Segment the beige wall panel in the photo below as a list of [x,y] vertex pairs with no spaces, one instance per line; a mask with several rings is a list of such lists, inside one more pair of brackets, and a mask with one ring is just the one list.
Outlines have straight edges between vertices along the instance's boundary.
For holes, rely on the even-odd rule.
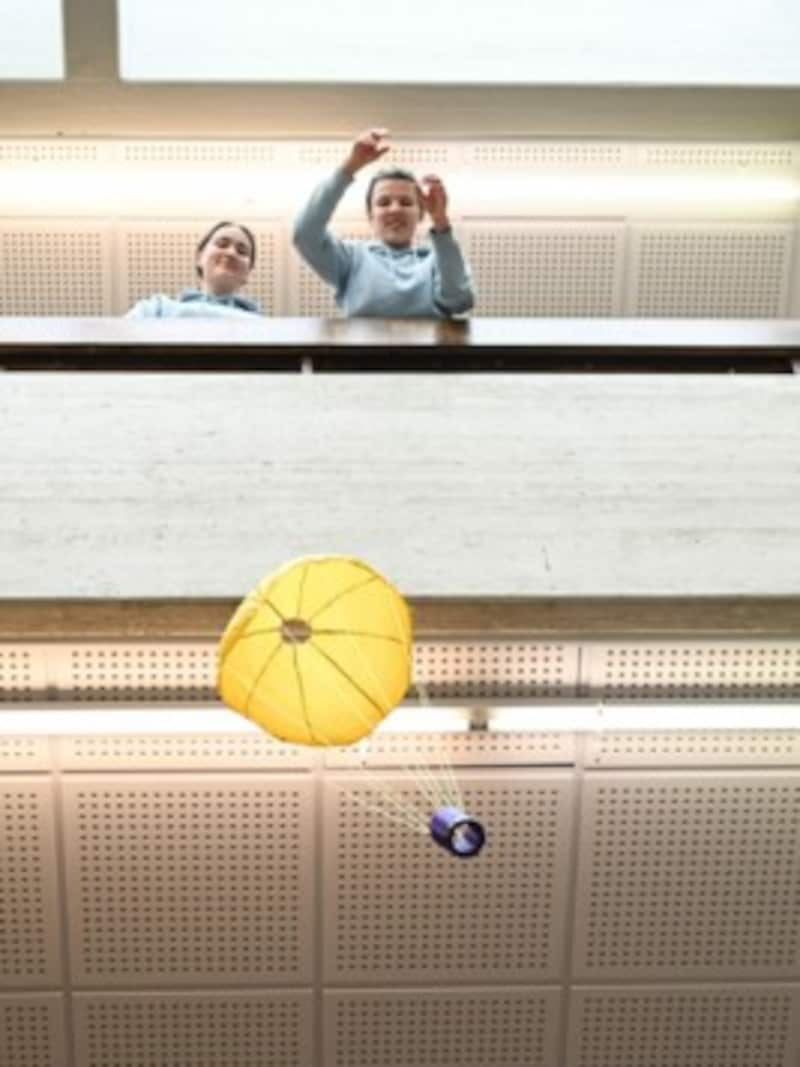
[[800,1050],[797,1021],[800,1013],[800,996],[795,986],[741,984],[727,987],[719,985],[591,988],[577,987],[570,997],[568,1067],[640,1067],[794,1067]]
[[[487,844],[476,857],[464,859],[453,856],[433,841],[427,829],[434,806],[430,798],[450,795],[443,788],[426,794],[427,781],[411,770],[403,774],[386,772],[379,781],[366,772],[328,777],[325,789],[324,820],[326,892],[324,902],[324,971],[328,984],[351,984],[541,982],[557,980],[564,967],[573,786],[572,774],[557,771],[509,772],[494,776],[476,771],[459,773],[460,807],[483,823]],[[412,812],[411,821],[400,816],[401,808]]]
[[365,742],[352,746],[326,748],[324,755],[326,768],[430,767],[468,767],[537,766],[549,764],[574,764],[576,757],[576,740],[573,734],[560,732],[524,733],[493,733],[483,730],[460,733],[374,733]]
[[[223,770],[230,771],[263,770],[278,771],[310,769],[315,759],[311,750],[273,740],[268,734],[259,731],[255,734],[194,734],[115,736],[79,736],[59,738],[55,743],[59,766],[66,771],[120,771]],[[113,707],[108,714],[113,717]]]
[[53,784],[49,778],[8,775],[1,775],[0,780],[0,941],[0,989],[24,989],[58,985],[61,980],[61,925],[59,913],[58,865],[55,836]]
[[758,224],[744,221],[737,223],[684,224],[680,223],[636,224],[632,233],[632,253],[628,267],[631,277],[627,287],[631,304],[628,312],[641,317],[716,317],[769,318],[787,316],[795,227],[790,224]]
[[64,780],[64,817],[73,976],[76,986],[212,986],[230,983],[269,986],[310,982],[312,972],[311,915],[315,856],[312,833],[312,786],[308,777],[241,775],[116,776],[70,776]]
[[596,978],[628,980],[636,973],[644,980],[670,979],[797,978],[800,973],[800,918],[797,907],[797,845],[800,828],[800,773],[712,772],[592,773],[583,786],[573,968],[577,980]]
[[4,282],[0,291],[0,315],[45,315],[98,316],[112,313],[110,264],[111,256],[110,228],[105,220],[29,219],[0,219],[0,268]]
[[43,994],[22,993],[18,994],[0,994],[0,1062],[6,1067],[71,1067],[72,1062],[66,1042],[63,998],[61,994],[51,993]]
[[634,767],[743,766],[800,766],[800,730],[745,730],[722,729],[718,730],[653,730],[597,733],[589,734],[586,739],[586,767]]
[[180,1064],[227,1067],[254,1067],[262,1064],[277,1067],[313,1067],[314,1030],[312,997],[308,990],[287,992],[216,991],[205,993],[159,993],[77,994],[73,1001],[77,1064],[101,1067],[174,1067]]
[[500,989],[446,989],[327,991],[324,997],[324,1067],[439,1067],[558,1067],[557,1048],[562,999],[558,989],[504,988]]

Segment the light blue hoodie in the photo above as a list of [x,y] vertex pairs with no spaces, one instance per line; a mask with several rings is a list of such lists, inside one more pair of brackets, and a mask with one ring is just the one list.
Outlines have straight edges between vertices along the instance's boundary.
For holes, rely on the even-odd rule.
[[475,303],[470,276],[459,246],[450,231],[442,233],[430,232],[432,247],[415,247],[396,249],[378,240],[356,241],[338,239],[328,231],[327,225],[338,203],[353,179],[340,168],[318,186],[296,220],[294,232],[294,243],[300,254],[316,273],[336,288],[336,303],[348,316],[445,318],[468,311]]
[[156,294],[138,301],[126,314],[126,318],[140,319],[157,317],[174,318],[207,318],[212,317],[252,319],[253,315],[264,315],[257,303],[240,295],[234,294],[222,296],[215,296],[198,289],[189,289],[181,293],[177,299],[161,294]]

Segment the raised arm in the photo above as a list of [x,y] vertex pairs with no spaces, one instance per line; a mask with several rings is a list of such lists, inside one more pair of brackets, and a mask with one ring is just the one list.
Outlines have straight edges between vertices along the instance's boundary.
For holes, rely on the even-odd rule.
[[295,221],[293,240],[298,251],[308,264],[326,281],[338,288],[344,284],[350,269],[351,259],[347,244],[329,232],[328,224],[339,201],[359,170],[385,154],[390,147],[386,140],[388,130],[376,128],[362,132],[354,141],[347,156],[339,168],[316,187],[309,200]]
[[422,200],[431,220],[431,240],[437,264],[436,290],[434,294],[435,303],[446,315],[466,312],[474,306],[474,295],[470,275],[460,247],[453,234],[448,214],[448,197],[443,183],[438,176],[430,174],[423,177],[421,181]]

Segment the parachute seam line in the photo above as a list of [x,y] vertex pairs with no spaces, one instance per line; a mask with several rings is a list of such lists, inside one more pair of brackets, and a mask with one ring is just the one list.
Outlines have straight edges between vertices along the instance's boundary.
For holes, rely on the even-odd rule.
[[310,623],[320,614],[325,611],[334,604],[358,589],[361,588],[378,580],[378,576],[373,574],[368,577],[359,581],[341,592],[336,594],[334,597],[319,608],[305,621]]
[[[383,684],[381,679],[368,658],[360,647],[357,641],[350,637],[349,639],[355,653],[361,661],[367,672],[377,686],[384,705],[380,710],[382,717],[386,715],[393,705]],[[337,606],[337,612],[343,619],[345,625],[349,630],[349,621],[346,607],[340,602]],[[358,587],[363,588],[367,583],[361,583]],[[394,607],[394,599],[390,597],[390,602]],[[373,578],[377,580],[378,576],[373,574]],[[402,632],[402,626],[397,628]]]
[[296,614],[297,617],[302,619],[302,603],[304,592],[305,584],[311,565],[310,563],[307,563],[302,572],[298,588],[298,596]]
[[315,629],[313,632],[315,636],[328,636],[367,637],[387,641],[404,646],[405,642],[399,638],[391,635],[379,634],[361,631],[326,629],[325,630]]
[[318,655],[322,656],[336,671],[349,682],[351,686],[375,708],[381,715],[385,714],[384,710],[379,703],[374,700],[372,696],[368,693],[345,671],[340,666],[336,661],[325,652],[314,644],[313,640],[309,640],[308,645],[316,651]]
[[298,651],[296,647],[292,648],[294,670],[296,675],[300,699],[302,715],[308,731],[309,736],[313,741],[315,737],[308,715],[306,696],[298,661]]
[[261,599],[261,603],[266,606],[270,608],[283,624],[286,620],[283,615],[272,602],[268,597],[262,596]]
[[250,703],[261,679],[267,671],[275,658],[284,646],[282,642],[279,642],[268,658],[266,662],[259,672],[254,680],[245,700],[245,712],[250,718]]

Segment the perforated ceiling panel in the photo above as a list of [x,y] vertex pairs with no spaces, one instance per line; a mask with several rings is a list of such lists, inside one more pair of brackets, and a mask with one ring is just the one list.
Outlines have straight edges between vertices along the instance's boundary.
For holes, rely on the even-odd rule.
[[584,680],[590,693],[610,699],[651,699],[754,698],[797,698],[800,694],[800,648],[795,642],[761,641],[757,643],[713,641],[668,643],[661,641],[607,645],[598,643],[589,647],[583,659]]
[[490,990],[442,989],[329,992],[324,1001],[325,1067],[503,1067],[557,1067],[556,1042],[558,1032],[560,991],[552,989],[507,989]]
[[[194,268],[197,243],[217,220],[189,220],[179,223],[157,220],[121,223],[118,231],[119,259],[117,266],[119,281],[118,313],[123,313],[141,299],[155,293],[175,296],[187,288],[196,288],[198,283]],[[256,237],[257,251],[256,263],[244,294],[257,301],[268,314],[280,314],[284,300],[280,262],[283,255],[283,240],[279,225],[251,224],[244,218]]]
[[0,1063],[7,1067],[68,1067],[67,1050],[65,1041],[62,998],[59,994],[0,994]]
[[490,733],[483,730],[467,733],[375,733],[362,743],[346,747],[336,747],[324,750],[326,766],[344,768],[370,767],[449,766],[481,766],[567,764],[575,762],[575,743],[573,735],[564,733]]
[[122,162],[127,165],[138,164],[150,167],[154,166],[221,167],[264,167],[274,163],[276,155],[276,144],[267,142],[199,141],[177,141],[172,139],[158,142],[128,142],[118,146]]
[[573,696],[577,694],[579,648],[575,644],[469,640],[465,641],[416,641],[414,647],[414,679],[421,698],[427,696],[439,698],[536,698]]
[[69,223],[59,220],[40,221],[31,219],[22,223],[0,219],[0,269],[4,283],[0,287],[0,314],[24,316],[99,316],[112,313],[111,296],[110,246],[107,226],[91,221]]
[[800,765],[800,731],[758,730],[727,730],[707,731],[653,730],[634,732],[615,732],[588,734],[586,741],[586,766],[622,767],[715,765],[719,766]]
[[57,870],[52,803],[52,786],[50,780],[8,776],[0,779],[0,947],[0,988],[54,986],[60,981],[60,940],[57,907]]
[[568,1061],[570,1067],[744,1067],[796,1067],[800,1053],[797,1020],[800,1015],[800,1000],[796,989],[772,985],[742,985],[735,987],[698,986],[677,988],[665,986],[648,988],[575,989],[571,1001]]
[[64,769],[73,771],[106,770],[188,770],[221,769],[239,770],[252,769],[288,770],[310,768],[314,759],[312,750],[274,740],[265,733],[252,734],[220,734],[129,736],[80,736],[55,739],[60,766]]
[[488,316],[610,316],[620,313],[622,270],[623,226],[619,224],[576,221],[538,223],[521,221],[514,224],[498,219],[490,222],[474,221],[464,228],[466,235],[465,247],[477,284],[477,314]]
[[466,162],[469,167],[480,167],[508,169],[572,168],[617,168],[625,161],[626,149],[621,145],[595,143],[543,142],[501,142],[470,144],[465,151]]
[[209,700],[215,696],[215,646],[209,643],[187,642],[152,643],[138,642],[129,644],[117,643],[105,645],[100,643],[52,646],[47,650],[48,667],[56,687],[65,699],[78,701],[133,700]]
[[48,739],[43,737],[5,736],[0,734],[0,772],[10,772],[50,770],[50,756]]
[[[558,772],[512,773],[497,778],[474,772],[457,776],[464,807],[484,824],[488,841],[480,855],[468,861],[457,859],[433,843],[425,829],[433,807],[424,782],[418,784],[410,776],[385,773],[379,789],[376,779],[357,773],[327,780],[324,808],[326,884],[336,889],[325,894],[324,960],[327,979],[332,982],[392,983],[439,980],[452,983],[503,981],[543,981],[556,978],[561,967],[565,917],[565,895],[571,813],[569,776]],[[365,805],[385,807],[391,817],[397,815],[398,804],[415,810],[422,833],[375,812]]]
[[260,1067],[312,1067],[312,1009],[310,992],[297,991],[288,993],[245,992],[177,994],[171,993],[80,994],[75,997],[75,1021],[77,1062],[88,1067]]
[[794,150],[792,144],[680,144],[646,145],[639,151],[645,165],[660,168],[715,169],[746,168],[747,173],[762,169],[790,169],[794,161]]
[[82,166],[97,164],[104,154],[102,145],[97,142],[85,141],[64,141],[60,139],[22,140],[0,141],[0,166],[21,166],[28,167],[33,165],[54,166]]
[[234,778],[219,775],[188,778],[164,776],[156,782],[145,777],[74,777],[64,782],[66,831],[75,844],[66,857],[71,920],[70,936],[75,979],[79,985],[208,985],[231,982],[266,985],[309,982],[311,970],[311,925],[312,873],[315,862],[311,824],[311,782],[300,777],[239,775]]
[[10,643],[0,643],[0,702],[9,701],[16,702],[40,699],[44,696],[46,685],[45,661],[40,646],[23,645]]
[[746,773],[672,773],[611,775],[599,772],[588,777],[584,785],[573,967],[579,979],[633,977],[651,978],[796,977],[800,963],[800,911],[798,907],[797,843],[800,832],[800,773],[774,774],[768,781]]
[[[341,316],[335,302],[333,288],[318,277],[302,260],[293,249],[289,257],[287,273],[288,292],[287,299],[288,307],[287,314],[292,315],[327,318]],[[341,240],[361,240],[370,237],[370,229],[367,223],[351,222],[338,226],[334,225],[330,228]]]
[[638,226],[633,227],[632,284],[633,313],[640,316],[661,317],[777,317],[786,314],[793,231],[789,224],[674,224]]
[[[374,168],[364,171],[362,177],[367,180],[378,166],[396,166],[413,169],[446,167],[458,162],[460,151],[458,146],[445,143],[417,143],[392,140],[391,153]],[[298,143],[291,146],[291,154],[300,166],[333,169],[341,165],[349,153],[351,141],[343,140],[332,142],[323,141]]]

